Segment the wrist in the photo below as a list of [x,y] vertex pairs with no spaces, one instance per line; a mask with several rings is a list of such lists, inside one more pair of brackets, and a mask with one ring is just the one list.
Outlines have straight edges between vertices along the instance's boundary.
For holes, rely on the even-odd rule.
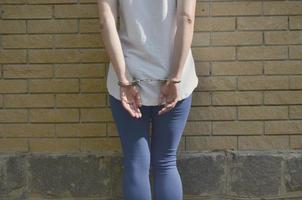
[[118,80],[118,83],[117,84],[121,87],[127,87],[132,85],[132,82],[131,82],[126,79],[122,80]]
[[174,80],[181,80],[181,76],[177,75],[171,75],[167,77],[169,78],[167,79]]
[[181,82],[181,79],[173,78],[168,78],[166,82],[166,84],[177,84]]

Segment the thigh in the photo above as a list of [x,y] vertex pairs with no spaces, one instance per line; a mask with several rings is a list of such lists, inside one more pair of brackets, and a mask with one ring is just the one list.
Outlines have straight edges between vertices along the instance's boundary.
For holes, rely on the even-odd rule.
[[153,165],[167,165],[176,164],[170,161],[176,161],[176,157],[177,151],[184,128],[188,117],[191,106],[192,98],[192,94],[187,97],[177,102],[174,108],[168,112],[158,116],[157,112],[163,107],[161,106],[155,107],[152,113],[152,124],[151,147],[151,161]]
[[[120,137],[123,151],[125,157],[131,157],[128,159],[139,159],[146,158],[146,153],[150,153],[149,146],[149,127],[150,109],[146,106],[141,106],[142,117],[138,118],[132,117],[128,112],[122,105],[121,101],[110,95],[109,96],[110,110],[111,108],[113,118],[115,122],[118,133]],[[148,159],[148,154],[147,157]]]

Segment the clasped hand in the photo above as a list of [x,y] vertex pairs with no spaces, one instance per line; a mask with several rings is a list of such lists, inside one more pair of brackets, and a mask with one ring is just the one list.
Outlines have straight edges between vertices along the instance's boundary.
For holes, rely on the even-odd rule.
[[[129,85],[131,86],[124,87],[120,87],[120,95],[123,107],[129,112],[132,117],[134,117],[138,118],[142,117],[142,114],[139,108],[140,107],[142,106],[141,98],[139,88],[135,85]],[[163,107],[159,110],[158,114],[160,115],[165,113],[169,111],[173,108],[174,108],[178,100],[178,88],[177,83],[170,82],[161,84],[160,89],[159,105],[163,105]]]

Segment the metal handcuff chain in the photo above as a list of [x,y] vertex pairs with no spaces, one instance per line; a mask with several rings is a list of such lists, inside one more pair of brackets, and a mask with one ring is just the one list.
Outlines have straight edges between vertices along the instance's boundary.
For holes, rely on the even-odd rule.
[[175,81],[177,80],[165,79],[136,79],[132,80],[129,84],[126,84],[120,81],[118,81],[118,85],[124,87],[130,86],[133,85],[138,85],[139,87],[139,83],[145,81],[158,81],[166,83],[170,81],[174,83],[179,83],[182,81],[180,80],[179,80]]
[[[120,81],[118,81],[118,85],[122,87],[127,87],[135,85],[135,86],[139,86],[139,83],[143,81],[157,81],[164,82],[166,85],[170,80],[170,82],[179,83],[181,82],[181,80],[177,80],[165,79],[136,79],[132,81],[127,84],[124,83]],[[134,102],[129,103],[132,105],[133,103]]]

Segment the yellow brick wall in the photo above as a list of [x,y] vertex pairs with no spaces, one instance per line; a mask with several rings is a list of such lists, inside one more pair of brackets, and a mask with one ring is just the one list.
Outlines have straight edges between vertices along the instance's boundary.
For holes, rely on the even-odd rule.
[[[302,149],[302,1],[254,0],[203,0],[197,2],[195,28],[192,48],[200,83],[193,93],[192,107],[179,149],[183,151],[196,151],[214,149],[236,149],[240,150],[253,149]],[[100,32],[96,0],[0,0],[0,67],[1,71],[0,90],[0,152],[76,152],[99,151],[121,151],[121,145],[108,103],[108,95],[105,84],[109,60],[103,45]]]

